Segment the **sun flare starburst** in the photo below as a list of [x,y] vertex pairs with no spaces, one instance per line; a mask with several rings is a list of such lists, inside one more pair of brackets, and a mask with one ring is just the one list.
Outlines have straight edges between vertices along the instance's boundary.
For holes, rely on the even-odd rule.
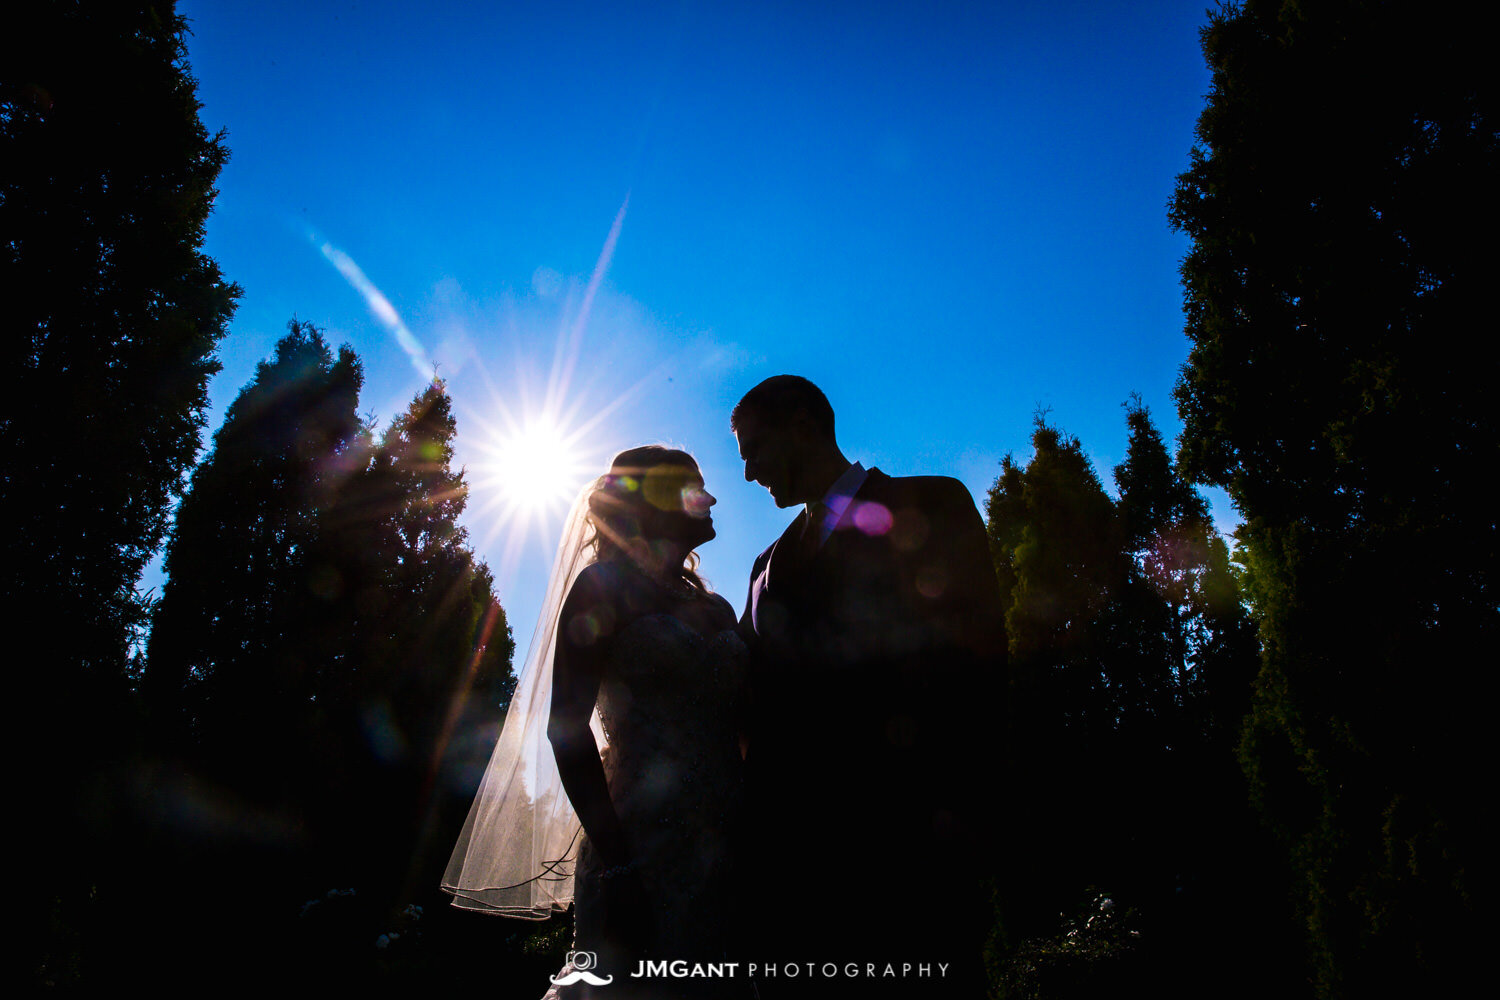
[[[467,463],[472,489],[471,523],[477,523],[477,549],[486,550],[503,537],[496,579],[504,583],[512,579],[526,549],[554,544],[559,519],[587,482],[607,467],[606,445],[620,443],[613,439],[619,412],[661,377],[660,370],[647,374],[632,385],[597,391],[606,373],[594,365],[584,365],[585,377],[578,378],[585,334],[593,305],[609,266],[629,204],[628,194],[616,215],[589,280],[575,299],[570,293],[555,336],[551,365],[544,380],[522,377],[501,386],[482,363],[478,370],[491,389],[489,404],[468,410],[464,417],[480,427],[477,461]],[[529,365],[517,364],[518,374]]]
[[495,443],[487,478],[497,490],[505,505],[520,513],[536,513],[568,503],[579,488],[586,473],[575,442],[570,441],[565,429],[552,420],[537,418],[528,421]]

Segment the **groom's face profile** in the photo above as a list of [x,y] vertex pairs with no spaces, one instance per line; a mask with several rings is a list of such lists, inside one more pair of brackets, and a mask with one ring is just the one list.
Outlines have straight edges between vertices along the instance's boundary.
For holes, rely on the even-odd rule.
[[753,414],[741,414],[735,433],[741,457],[745,464],[745,480],[759,483],[765,487],[778,507],[785,508],[806,502],[810,497],[803,496],[798,480],[798,471],[802,464],[799,459],[806,449],[804,418],[770,424]]

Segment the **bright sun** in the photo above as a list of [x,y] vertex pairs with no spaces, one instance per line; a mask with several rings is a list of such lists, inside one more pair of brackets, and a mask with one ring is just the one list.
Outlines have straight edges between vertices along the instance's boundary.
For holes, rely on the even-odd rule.
[[555,422],[544,420],[527,421],[496,444],[488,473],[507,506],[526,513],[537,513],[559,504],[566,505],[579,487],[583,472],[576,449]]

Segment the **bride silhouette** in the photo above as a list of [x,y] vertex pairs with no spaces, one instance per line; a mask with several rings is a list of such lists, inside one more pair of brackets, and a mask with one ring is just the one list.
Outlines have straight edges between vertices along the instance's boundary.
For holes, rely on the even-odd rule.
[[[617,455],[609,471],[582,492],[565,526],[539,622],[504,727],[442,883],[459,907],[537,920],[575,906],[574,950],[546,996],[623,998],[647,992],[654,998],[696,995],[691,980],[643,980],[629,976],[643,959],[722,962],[730,919],[731,839],[741,783],[737,720],[747,661],[732,607],[697,577],[695,547],[715,537],[710,510],[714,503],[691,456],[662,446],[642,446]],[[721,997],[728,982],[699,983]]]

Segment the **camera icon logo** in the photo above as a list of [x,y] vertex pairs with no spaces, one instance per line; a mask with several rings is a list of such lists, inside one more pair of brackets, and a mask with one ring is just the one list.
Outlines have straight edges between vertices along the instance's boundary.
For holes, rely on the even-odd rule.
[[596,986],[609,985],[613,980],[613,975],[601,976],[592,971],[598,964],[597,952],[579,950],[568,952],[566,956],[567,962],[561,976],[548,977],[554,985],[565,986],[581,981]]

